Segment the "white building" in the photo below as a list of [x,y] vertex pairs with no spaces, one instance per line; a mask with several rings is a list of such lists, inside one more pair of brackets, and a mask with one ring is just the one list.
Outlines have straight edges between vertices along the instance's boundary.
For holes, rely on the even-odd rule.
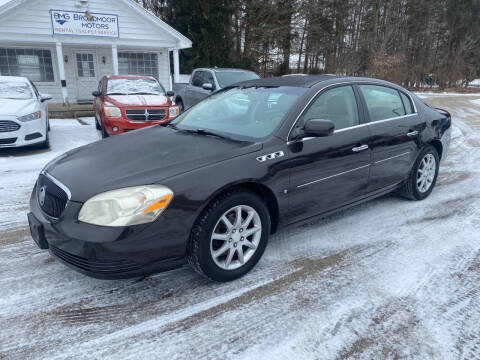
[[110,74],[154,75],[166,88],[170,88],[170,52],[173,52],[173,66],[176,79],[179,75],[178,50],[191,47],[190,40],[131,0],[0,0],[0,75],[26,76],[30,78],[42,92],[52,94],[55,103],[70,103],[87,102],[92,100],[91,94],[96,88],[101,77]]

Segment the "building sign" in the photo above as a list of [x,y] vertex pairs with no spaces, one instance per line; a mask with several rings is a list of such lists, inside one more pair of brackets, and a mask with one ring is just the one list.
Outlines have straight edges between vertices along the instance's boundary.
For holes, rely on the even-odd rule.
[[53,34],[58,35],[92,36],[105,37],[119,37],[119,30],[118,15],[83,12],[59,10],[50,10],[53,32]]

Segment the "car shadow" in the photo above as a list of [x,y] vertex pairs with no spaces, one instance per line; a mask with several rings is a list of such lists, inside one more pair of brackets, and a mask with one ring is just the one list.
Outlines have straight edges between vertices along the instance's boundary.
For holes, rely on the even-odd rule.
[[7,156],[28,156],[40,154],[47,153],[51,151],[50,149],[41,149],[37,147],[34,145],[30,146],[29,146],[14,148],[0,148],[0,157]]

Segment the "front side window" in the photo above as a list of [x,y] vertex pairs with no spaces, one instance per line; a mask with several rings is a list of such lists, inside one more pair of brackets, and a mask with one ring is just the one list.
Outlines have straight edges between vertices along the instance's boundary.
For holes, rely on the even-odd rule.
[[389,119],[405,115],[405,109],[399,94],[397,90],[383,86],[373,85],[360,85],[359,87],[365,99],[371,122]]
[[54,74],[51,51],[47,49],[19,48],[0,48],[0,75],[5,76],[15,76],[26,77],[35,82],[54,82]]
[[217,71],[216,74],[218,83],[222,89],[236,83],[249,80],[257,79],[261,78],[257,74],[249,71]]
[[29,84],[25,82],[15,81],[0,81],[0,99],[4,99],[23,100],[32,99],[33,95],[31,88]]
[[158,79],[159,72],[158,71],[159,66],[158,59],[158,55],[155,53],[129,52],[118,52],[119,70],[119,74],[124,75],[131,75],[150,76],[154,77]]
[[181,130],[196,130],[200,129],[223,134],[237,140],[250,141],[267,137],[278,127],[288,112],[307,90],[303,88],[291,87],[278,87],[272,88],[254,87],[234,88],[214,94],[182,114],[172,122]]
[[358,107],[353,89],[351,86],[342,86],[325,91],[317,98],[307,111],[303,117],[303,121],[314,119],[322,119],[332,121],[335,125],[335,130],[338,130],[354,126],[359,125]]
[[213,75],[210,71],[205,71],[204,74],[203,79],[203,83],[202,85],[206,83],[213,85],[215,84],[214,80]]
[[108,80],[107,87],[107,95],[164,95],[165,93],[163,88],[156,80],[150,79],[112,79]]

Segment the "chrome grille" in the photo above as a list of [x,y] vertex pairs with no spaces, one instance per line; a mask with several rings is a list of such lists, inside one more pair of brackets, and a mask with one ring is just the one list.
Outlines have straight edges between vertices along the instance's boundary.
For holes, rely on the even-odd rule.
[[19,130],[21,126],[17,123],[13,121],[4,120],[0,120],[0,132],[11,132]]
[[165,119],[167,114],[166,109],[127,109],[126,112],[127,117],[132,121],[161,121]]
[[59,218],[62,214],[66,207],[69,199],[69,196],[66,191],[50,178],[42,173],[38,178],[37,187],[38,200],[41,208],[46,214],[50,216],[55,218]]

